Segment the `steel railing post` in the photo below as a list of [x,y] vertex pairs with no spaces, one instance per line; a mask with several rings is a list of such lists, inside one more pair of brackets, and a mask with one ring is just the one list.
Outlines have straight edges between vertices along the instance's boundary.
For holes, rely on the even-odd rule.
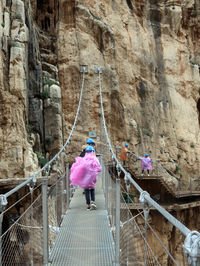
[[67,210],[69,208],[71,193],[70,192],[69,177],[69,165],[67,162],[66,169],[66,190],[67,204]]
[[[102,178],[103,186],[104,196],[106,192],[105,189],[106,185],[105,184],[105,167],[104,160],[102,160],[103,164],[102,162]],[[106,197],[106,196],[105,195],[105,197]]]
[[8,202],[7,201],[7,197],[6,199],[5,195],[0,195],[0,265],[3,265],[2,252],[2,230],[3,216],[3,212],[6,207],[6,206]]
[[115,254],[116,264],[117,266],[120,265],[120,179],[116,179],[116,237],[115,250]]
[[48,265],[49,254],[48,241],[48,202],[47,191],[48,179],[44,179],[42,183],[42,201],[43,219],[43,248],[44,254],[43,261],[45,266]]
[[107,169],[105,168],[105,164],[104,166],[104,172],[105,186],[105,195],[106,207],[109,213],[108,206],[108,182]]
[[1,211],[0,216],[0,265],[4,265],[2,263],[3,260],[2,259],[2,236],[1,238],[2,234],[2,226],[3,218],[3,214]]
[[66,173],[63,177],[63,213],[62,214],[64,215],[66,211],[67,207],[67,186]]

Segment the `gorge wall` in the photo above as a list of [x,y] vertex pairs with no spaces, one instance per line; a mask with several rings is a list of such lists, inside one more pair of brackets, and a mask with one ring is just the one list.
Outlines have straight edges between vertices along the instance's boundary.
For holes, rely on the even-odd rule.
[[76,108],[78,99],[76,95],[80,90],[79,65],[88,65],[89,73],[87,78],[82,119],[76,133],[83,139],[83,131],[87,136],[88,128],[99,130],[99,123],[98,86],[98,82],[93,70],[94,66],[98,65],[103,67],[103,90],[106,118],[113,144],[121,144],[125,141],[130,143],[129,148],[140,154],[148,151],[153,157],[165,162],[169,169],[173,170],[178,169],[185,178],[189,176],[198,177],[199,173],[199,100],[199,33],[198,29],[199,21],[199,1],[148,1],[108,1],[61,1],[60,8],[58,30],[58,55],[59,75],[62,89],[63,107],[64,134],[66,138],[73,115]]
[[153,158],[158,158],[174,171],[178,169],[179,173],[184,178],[191,176],[195,178],[199,177],[199,141],[200,109],[199,72],[200,57],[199,50],[199,2],[194,0],[182,1],[139,1],[89,1],[16,1],[12,0],[1,4],[1,25],[0,29],[1,39],[1,80],[1,111],[0,132],[1,146],[0,150],[1,158],[1,178],[24,176],[37,169],[37,158],[52,156],[60,148],[67,137],[72,126],[79,98],[81,82],[80,65],[88,65],[83,105],[74,138],[78,141],[72,151],[76,151],[82,145],[90,130],[96,130],[99,136],[100,118],[98,83],[97,77],[94,73],[94,66],[103,66],[102,84],[106,119],[113,145],[129,141],[130,149],[141,155],[145,152],[149,152]]
[[81,80],[80,65],[87,65],[88,69],[80,115],[69,151],[71,163],[80,152],[80,148],[85,141],[89,131],[96,131],[100,137],[100,112],[98,82],[98,77],[94,72],[95,65],[103,68],[102,79],[103,97],[106,121],[113,146],[129,142],[129,149],[140,155],[147,152],[154,158],[158,159],[172,171],[186,181],[190,178],[199,180],[200,172],[200,91],[200,4],[198,0],[108,0],[59,0],[8,0],[0,2],[0,171],[0,179],[28,177],[48,161],[60,149],[67,138],[73,124],[80,94]]

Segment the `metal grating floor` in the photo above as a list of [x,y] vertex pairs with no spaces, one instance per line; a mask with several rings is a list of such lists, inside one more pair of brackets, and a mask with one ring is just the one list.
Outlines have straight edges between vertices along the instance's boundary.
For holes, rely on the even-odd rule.
[[82,194],[83,190],[79,188],[77,188],[71,202],[70,207],[65,216],[61,226],[60,232],[56,239],[54,247],[51,253],[50,260],[52,266],[62,266],[66,265],[71,266],[98,266],[115,265],[114,260],[114,244],[112,235],[110,228],[107,212],[105,209],[105,201],[102,189],[101,188],[101,179],[99,178],[96,189],[96,198],[97,210],[89,211],[86,210],[85,195]]

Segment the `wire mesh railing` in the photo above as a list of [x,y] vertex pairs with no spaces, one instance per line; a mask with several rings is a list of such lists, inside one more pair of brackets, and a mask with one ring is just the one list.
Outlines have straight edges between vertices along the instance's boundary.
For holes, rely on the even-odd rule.
[[[72,193],[69,186],[66,181],[64,165],[65,161],[63,157],[66,152],[66,148],[73,134],[78,118],[84,91],[85,75],[87,72],[86,66],[81,66],[82,78],[82,82],[79,101],[73,125],[68,138],[63,146],[57,154],[43,167],[18,186],[4,194],[0,195],[0,265],[48,265],[49,253],[54,241],[62,220],[62,217],[68,207]],[[23,201],[27,186],[28,184],[30,190],[28,194],[30,198],[27,203]],[[55,173],[56,171],[55,182],[50,184],[50,173],[53,169]],[[44,178],[38,189],[34,188],[35,184],[43,179]],[[15,221],[11,225],[10,212],[15,217]],[[13,198],[19,198],[21,198],[11,203]],[[36,193],[38,197],[36,205],[35,194]],[[69,175],[69,170],[65,172]],[[19,237],[20,241],[16,242]],[[40,234],[40,238],[36,236]],[[10,258],[9,254],[13,254]]]
[[[129,188],[130,184],[135,187],[133,189],[137,190],[140,195],[139,200],[144,211],[145,225],[145,250],[144,265],[146,265],[147,259],[147,230],[149,210],[149,206],[153,206],[161,215],[162,219],[167,219],[171,225],[178,229],[180,233],[186,236],[183,247],[184,252],[187,256],[188,262],[194,266],[198,266],[200,262],[200,233],[196,231],[191,231],[183,224],[168,212],[160,205],[156,203],[156,201],[151,198],[148,192],[143,190],[133,178],[132,178],[130,173],[122,166],[113,150],[108,134],[104,113],[103,100],[102,90],[101,85],[101,80],[102,68],[98,67],[96,72],[99,77],[99,88],[100,94],[101,114],[102,121],[101,125],[104,130],[104,137],[107,143],[108,148],[111,154],[113,162],[116,164],[116,169],[118,173],[122,172],[124,176],[124,181]],[[116,199],[116,211],[116,227],[116,262],[118,266],[120,262],[119,248],[118,250],[119,245],[120,231],[119,227],[120,221],[120,214],[119,212],[120,208],[119,193],[120,195],[119,188],[119,183],[116,187]],[[116,185],[119,181],[119,177],[116,181]],[[101,138],[102,136],[103,130],[101,130]]]
[[67,181],[66,174],[68,174],[68,169],[65,174],[54,176],[53,180],[47,177],[39,184],[35,187],[29,187],[30,191],[19,200],[10,206],[2,212],[1,217],[3,219],[2,224],[2,234],[0,238],[0,244],[1,250],[0,257],[1,265],[39,265],[47,265],[49,262],[49,256],[63,219],[73,194]]
[[[42,243],[43,239],[41,238],[42,228],[41,201],[41,184],[35,189],[31,189],[30,193],[27,193],[27,196],[13,205],[9,208],[5,210],[1,215],[3,215],[2,232],[0,239],[2,253],[0,258],[1,262],[1,265],[30,265],[30,263],[36,265],[41,265],[43,258],[43,252]],[[19,214],[20,208],[25,210],[23,212],[20,216]],[[24,204],[24,200],[26,200],[26,204]],[[26,209],[26,207],[29,203],[29,205]],[[39,195],[36,194],[40,193]]]
[[[117,243],[117,239],[116,234],[119,221],[120,232],[119,237],[119,265],[178,265],[174,257],[173,256],[179,257],[183,265],[187,265],[187,258],[184,254],[183,249],[179,249],[178,254],[171,250],[172,254],[170,252],[169,244],[166,238],[165,243],[163,243],[163,235],[161,240],[159,236],[160,234],[159,230],[162,230],[156,223],[154,224],[155,219],[152,217],[157,217],[157,219],[163,219],[154,213],[152,215],[148,213],[148,217],[146,221],[145,216],[145,211],[150,211],[142,208],[138,208],[138,204],[139,198],[135,199],[135,194],[132,198],[133,193],[128,192],[134,189],[130,183],[126,191],[123,184],[120,187],[120,218],[118,222],[116,218],[117,207],[117,181],[118,177],[116,173],[110,170],[111,166],[104,165],[101,158],[102,164],[103,185],[108,213],[112,232],[115,243]],[[123,183],[123,179],[121,179],[121,183]],[[164,225],[164,219],[162,223]],[[184,239],[182,239],[183,243]]]

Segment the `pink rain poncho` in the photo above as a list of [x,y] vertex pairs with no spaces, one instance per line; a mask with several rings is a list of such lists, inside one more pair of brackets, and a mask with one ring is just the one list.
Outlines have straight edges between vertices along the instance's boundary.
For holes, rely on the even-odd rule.
[[142,166],[142,170],[152,170],[152,165],[151,164],[152,160],[148,157],[139,157],[140,161],[141,159]]
[[84,157],[77,157],[71,168],[71,173],[70,177],[71,183],[70,185],[74,185],[78,186],[82,188],[95,188],[97,180],[98,174],[102,169],[100,164],[94,153],[87,153],[87,151]]

